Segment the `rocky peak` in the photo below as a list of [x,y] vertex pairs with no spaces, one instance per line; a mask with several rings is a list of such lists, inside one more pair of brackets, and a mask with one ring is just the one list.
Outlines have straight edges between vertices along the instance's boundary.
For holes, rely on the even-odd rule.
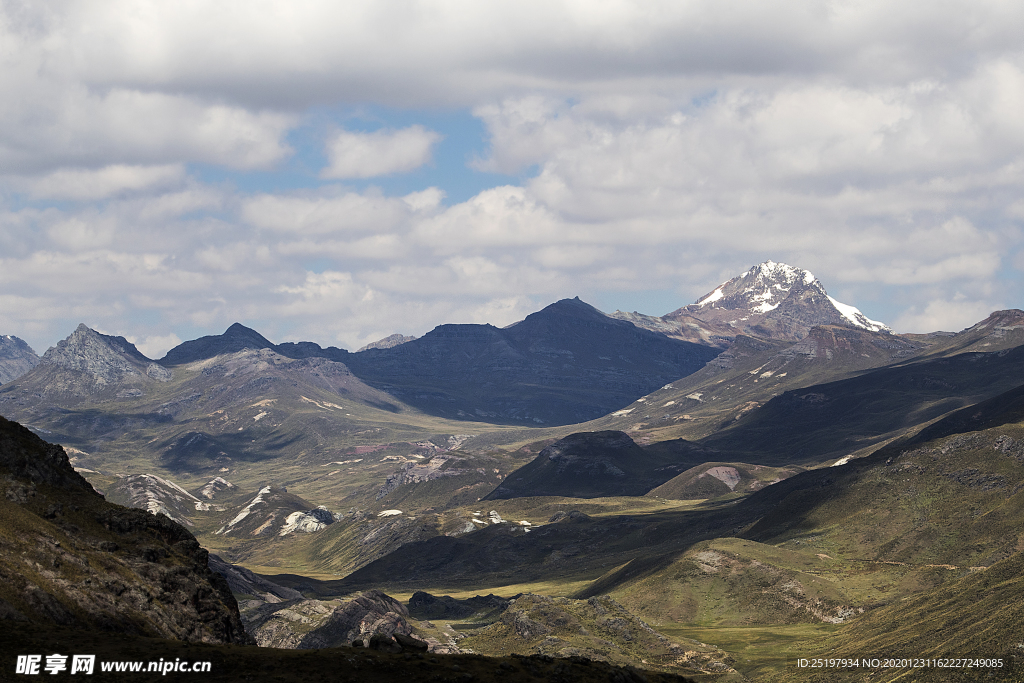
[[829,296],[820,281],[809,271],[768,260],[720,285],[694,303],[665,316],[667,320],[690,317],[711,324],[727,324],[739,333],[746,333],[769,338],[802,339],[815,325],[835,325],[859,328],[875,332],[892,332],[885,324],[868,319],[856,308],[838,301]]
[[212,500],[220,493],[224,491],[233,491],[237,489],[235,485],[219,476],[213,479],[200,489],[200,495],[208,500]]
[[509,329],[523,326],[537,325],[543,322],[556,322],[567,319],[589,319],[600,320],[606,318],[605,314],[583,301],[578,296],[571,299],[563,299],[555,302],[536,312],[529,315],[523,320],[508,326]]
[[775,309],[792,293],[796,294],[806,289],[814,290],[824,296],[828,296],[820,282],[808,271],[769,260],[753,267],[745,273],[722,284],[712,292],[685,309],[694,313],[705,308],[765,314]]
[[220,355],[239,352],[247,349],[251,350],[274,349],[276,346],[256,331],[238,323],[233,323],[223,334],[205,336],[195,340],[185,342],[171,349],[160,361],[162,365],[175,365],[208,359]]
[[967,332],[979,330],[996,329],[1007,330],[1024,327],[1024,311],[1017,309],[993,311],[987,318],[962,331]]
[[371,349],[388,349],[415,340],[416,336],[407,336],[396,333],[366,345],[357,350],[357,352],[365,351]]
[[[96,332],[83,323],[67,338],[48,350],[41,360],[41,364],[82,372],[94,376],[98,384],[112,384],[120,382],[127,377],[145,374],[159,375],[161,379],[167,379],[166,372],[138,351],[136,347],[123,337],[106,335]],[[150,370],[150,366],[154,366],[155,370]]]
[[0,384],[6,383],[15,379],[26,373],[38,364],[40,360],[36,353],[26,342],[15,336],[9,335],[0,335]]

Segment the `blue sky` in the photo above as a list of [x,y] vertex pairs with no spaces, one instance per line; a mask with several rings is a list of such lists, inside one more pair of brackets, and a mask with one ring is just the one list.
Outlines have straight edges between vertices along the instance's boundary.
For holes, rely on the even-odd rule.
[[395,332],[419,335],[444,322],[510,323],[560,298],[578,296],[598,307],[661,315],[690,302],[767,258],[811,270],[834,297],[901,331],[958,330],[999,308],[1020,307],[1024,264],[1024,54],[1017,33],[1024,9],[1014,3],[740,2],[361,2],[175,3],[73,0],[57,5],[4,5],[0,12],[0,89],[0,333],[21,336],[41,352],[81,323],[130,338],[153,357],[178,342],[243,321],[276,341],[307,340],[353,348]]

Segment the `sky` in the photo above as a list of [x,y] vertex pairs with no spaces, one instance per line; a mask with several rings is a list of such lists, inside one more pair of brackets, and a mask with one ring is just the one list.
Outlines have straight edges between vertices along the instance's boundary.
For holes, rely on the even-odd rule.
[[0,333],[20,336],[41,353],[80,324],[126,337],[154,359],[178,343],[243,322],[276,342],[305,340],[352,349],[393,333],[420,335],[443,323],[509,324],[559,299],[577,296],[607,313],[616,309],[661,315],[690,303],[757,263],[770,259],[813,271],[831,295],[902,333],[963,329],[997,309],[1022,307],[1024,256],[1024,3],[992,1],[881,1],[585,0],[369,0],[77,1],[0,0]]

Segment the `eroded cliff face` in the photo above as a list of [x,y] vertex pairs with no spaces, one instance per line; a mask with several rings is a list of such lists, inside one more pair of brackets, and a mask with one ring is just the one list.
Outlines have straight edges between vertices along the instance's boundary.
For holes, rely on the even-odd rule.
[[0,620],[157,636],[190,642],[251,644],[240,619],[237,604],[224,578],[208,569],[208,554],[185,528],[165,517],[108,503],[73,469],[63,448],[44,441],[20,425],[0,417],[0,555]]

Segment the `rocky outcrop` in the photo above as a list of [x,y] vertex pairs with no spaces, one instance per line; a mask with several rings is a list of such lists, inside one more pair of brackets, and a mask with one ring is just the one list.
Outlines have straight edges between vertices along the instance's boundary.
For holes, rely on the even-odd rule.
[[323,506],[315,507],[307,501],[288,492],[286,488],[267,484],[251,499],[231,512],[228,522],[214,533],[237,536],[284,536],[296,532],[311,533],[319,531],[335,521],[334,515]]
[[379,500],[385,497],[403,485],[427,482],[446,477],[456,477],[471,473],[476,470],[453,466],[462,460],[452,457],[436,456],[425,462],[412,462],[406,463],[396,472],[388,476],[385,482],[376,494],[375,499]]
[[235,485],[221,477],[216,477],[202,487],[198,495],[208,500],[213,500],[221,493],[227,491],[232,492],[238,490]]
[[285,536],[294,532],[307,533],[313,533],[321,530],[335,521],[335,516],[322,505],[317,508],[310,510],[293,512],[285,518],[285,522],[278,533],[279,536]]
[[210,506],[178,485],[162,477],[150,474],[135,474],[123,477],[108,491],[107,496],[110,501],[130,507],[143,509],[153,514],[163,514],[178,523],[187,526],[194,526],[191,516],[196,510],[208,510]]
[[407,336],[399,334],[393,334],[384,338],[366,345],[356,351],[359,352],[371,349],[388,349],[414,340],[418,337],[412,336]]
[[165,516],[107,503],[72,467],[62,447],[46,443],[20,425],[0,418],[0,486],[5,494],[0,501],[0,618],[22,620],[45,626],[57,625],[171,638],[188,642],[249,643],[236,604],[225,580],[207,567],[208,554],[186,529]]
[[0,385],[9,382],[23,375],[37,365],[41,360],[29,345],[18,337],[10,335],[0,335]]
[[349,645],[358,639],[364,645],[374,636],[390,639],[394,634],[409,635],[413,632],[408,620],[409,612],[401,603],[378,590],[369,590],[352,599],[343,601],[298,600],[253,606],[244,603],[246,625],[260,646],[293,649],[317,649]]
[[647,497],[681,500],[711,499],[736,493],[750,493],[783,480],[805,470],[801,467],[771,467],[741,463],[723,463],[709,462],[687,470],[647,493]]

